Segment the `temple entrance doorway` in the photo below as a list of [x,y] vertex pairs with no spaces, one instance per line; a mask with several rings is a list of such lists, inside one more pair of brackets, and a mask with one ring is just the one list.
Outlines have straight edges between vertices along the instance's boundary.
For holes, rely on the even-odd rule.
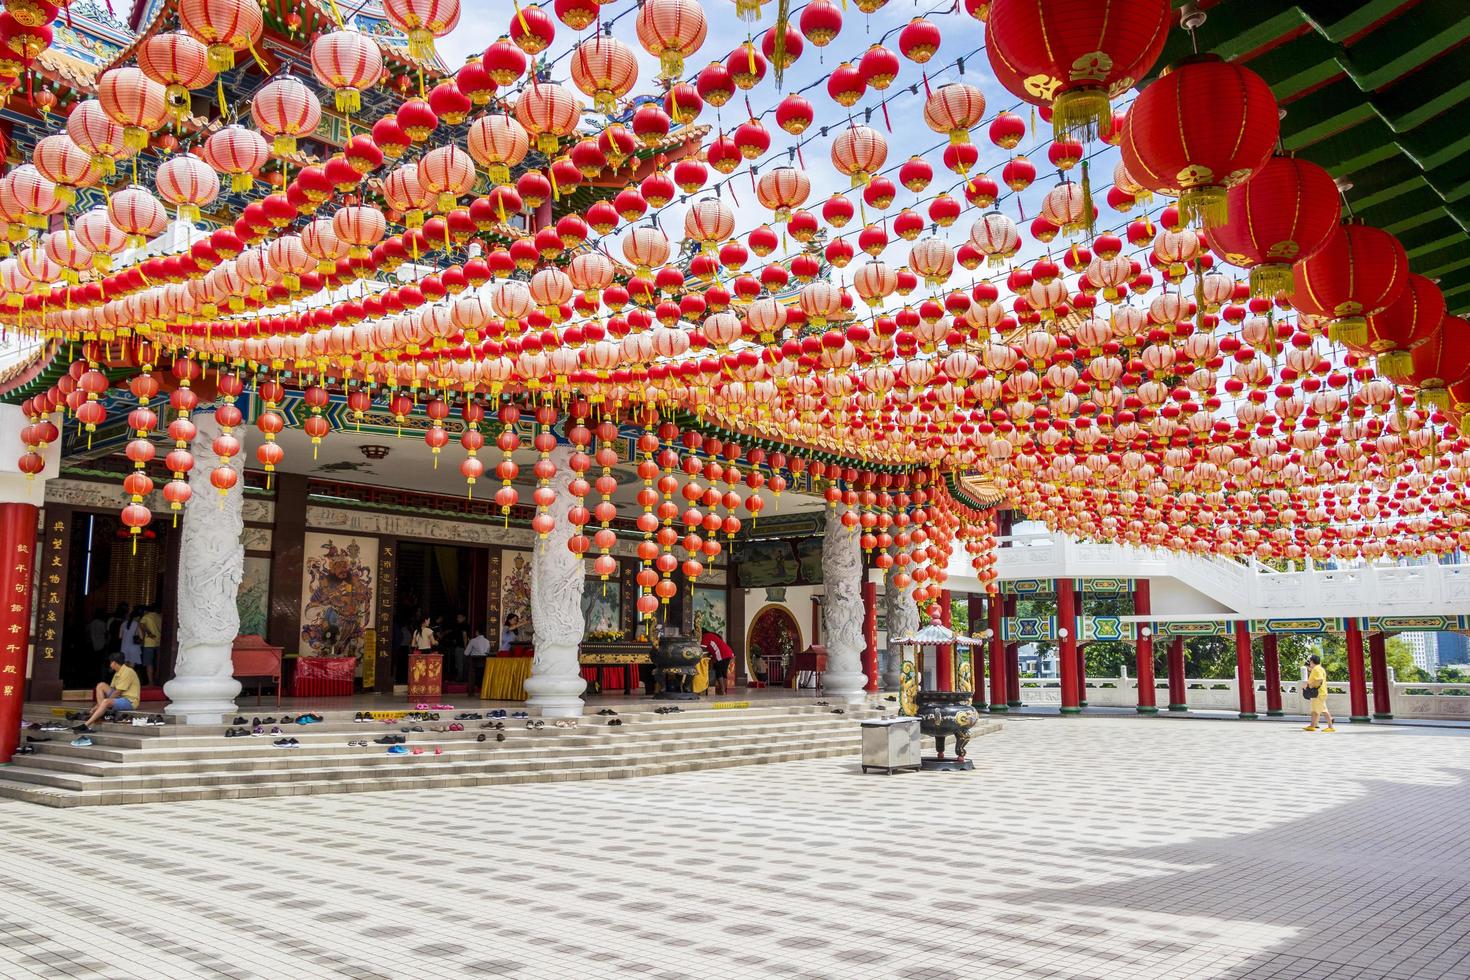
[[784,605],[772,604],[759,610],[751,623],[747,638],[747,675],[751,680],[751,686],[784,686],[787,679],[787,668],[793,655],[803,649],[801,630],[791,610]]
[[[393,657],[395,684],[407,683],[408,656],[414,633],[428,617],[438,642],[438,651],[444,656],[443,673],[446,691],[461,690],[467,674],[463,653],[464,643],[478,630],[491,628],[486,623],[488,552],[482,548],[399,540],[395,576],[396,589],[394,618]],[[488,634],[494,644],[499,634]]]
[[63,690],[89,690],[97,683],[111,678],[107,657],[122,646],[124,635],[130,647],[141,644],[136,624],[150,608],[157,612],[163,632],[155,662],[143,664],[138,674],[144,686],[158,686],[171,677],[176,596],[175,577],[179,532],[167,518],[157,518],[134,537],[116,514],[75,511],[72,516],[66,572],[66,617],[59,668]]

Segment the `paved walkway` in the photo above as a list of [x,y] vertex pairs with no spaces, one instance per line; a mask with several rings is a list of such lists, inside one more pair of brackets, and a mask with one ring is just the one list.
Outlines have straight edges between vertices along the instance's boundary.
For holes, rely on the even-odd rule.
[[1020,718],[975,743],[976,772],[861,776],[855,757],[624,781],[62,811],[0,803],[0,976],[126,978],[742,978],[788,977],[925,980],[1015,977],[1470,978],[1470,737],[1448,730],[1372,727],[1315,735],[1282,725],[1114,718]]

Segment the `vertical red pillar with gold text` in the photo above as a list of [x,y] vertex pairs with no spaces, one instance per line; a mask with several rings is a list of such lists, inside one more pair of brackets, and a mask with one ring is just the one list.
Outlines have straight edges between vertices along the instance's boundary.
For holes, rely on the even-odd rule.
[[0,763],[9,763],[19,743],[19,725],[25,697],[25,681],[32,603],[32,591],[38,510],[35,505],[22,503],[0,503],[0,555],[5,558],[4,571],[0,578],[5,600],[0,608],[0,679]]

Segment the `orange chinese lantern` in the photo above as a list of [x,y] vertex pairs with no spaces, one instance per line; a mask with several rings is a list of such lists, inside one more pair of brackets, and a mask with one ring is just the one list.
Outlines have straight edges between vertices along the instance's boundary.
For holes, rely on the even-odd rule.
[[492,183],[503,186],[510,182],[510,168],[518,165],[525,157],[529,149],[530,138],[525,127],[509,116],[502,114],[491,114],[476,119],[470,126],[466,142],[469,153],[479,164],[485,167]]
[[535,137],[538,150],[549,156],[556,152],[561,138],[573,134],[580,119],[580,104],[562,85],[551,82],[534,81],[519,94],[514,110],[516,119],[531,137]]

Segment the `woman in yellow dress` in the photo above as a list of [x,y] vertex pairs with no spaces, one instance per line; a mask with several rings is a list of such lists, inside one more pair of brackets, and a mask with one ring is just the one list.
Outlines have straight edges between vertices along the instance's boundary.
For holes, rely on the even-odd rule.
[[1308,678],[1305,687],[1315,692],[1309,703],[1311,718],[1310,724],[1303,729],[1307,731],[1317,731],[1319,716],[1325,717],[1326,724],[1321,730],[1327,732],[1334,732],[1333,719],[1327,705],[1327,678],[1325,670],[1321,665],[1320,655],[1313,654],[1308,659],[1310,666]]

